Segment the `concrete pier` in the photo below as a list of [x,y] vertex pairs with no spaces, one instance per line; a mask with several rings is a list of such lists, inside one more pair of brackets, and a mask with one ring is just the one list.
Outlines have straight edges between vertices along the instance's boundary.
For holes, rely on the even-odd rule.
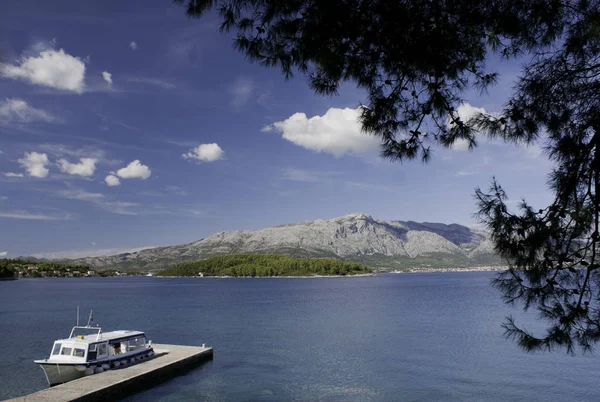
[[20,397],[8,401],[95,401],[115,399],[121,396],[128,395],[138,390],[146,389],[164,380],[180,374],[199,365],[203,362],[213,358],[213,349],[208,347],[198,347],[174,345],[152,344],[156,356],[151,359],[123,368],[115,369],[85,377]]

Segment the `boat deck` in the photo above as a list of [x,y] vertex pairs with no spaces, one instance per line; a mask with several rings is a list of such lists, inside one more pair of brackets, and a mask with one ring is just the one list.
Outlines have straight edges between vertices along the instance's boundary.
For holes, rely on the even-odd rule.
[[157,383],[195,367],[207,360],[213,360],[213,349],[209,347],[201,347],[174,345],[153,344],[155,356],[151,359],[123,368],[111,370],[85,377],[27,395],[9,400],[10,401],[91,401],[114,399],[137,390],[149,388]]

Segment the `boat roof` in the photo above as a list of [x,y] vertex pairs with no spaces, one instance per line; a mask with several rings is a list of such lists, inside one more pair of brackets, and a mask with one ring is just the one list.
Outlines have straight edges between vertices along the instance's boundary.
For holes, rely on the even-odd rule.
[[137,336],[145,335],[145,333],[141,331],[129,330],[118,330],[114,331],[106,332],[101,332],[99,337],[97,333],[86,334],[81,337],[76,337],[61,339],[56,340],[55,342],[77,342],[86,343],[86,344],[99,342],[112,341],[129,338]]

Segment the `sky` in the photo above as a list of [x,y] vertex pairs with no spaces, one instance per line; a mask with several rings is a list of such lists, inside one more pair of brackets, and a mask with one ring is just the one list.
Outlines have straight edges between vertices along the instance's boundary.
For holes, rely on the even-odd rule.
[[[523,197],[536,207],[545,207],[551,201],[546,182],[551,166],[538,143],[527,148],[483,139],[473,153],[459,143],[451,149],[436,148],[431,163],[389,161],[380,159],[378,139],[361,134],[356,111],[366,95],[351,82],[345,83],[336,97],[315,96],[302,74],[286,81],[279,70],[252,64],[232,48],[232,36],[218,32],[219,19],[211,14],[200,20],[186,18],[183,8],[168,0],[103,1],[59,0],[52,1],[10,0],[3,3],[0,19],[0,258],[27,255],[62,257],[107,254],[143,247],[188,243],[221,231],[240,229],[252,230],[305,220],[328,219],[356,212],[367,213],[377,219],[424,221],[476,225],[474,188],[487,186],[495,175],[509,195],[512,207]],[[520,63],[490,60],[487,66],[500,73],[500,82],[486,93],[467,92],[462,110],[466,113],[482,109],[492,113],[500,110],[520,72]]]

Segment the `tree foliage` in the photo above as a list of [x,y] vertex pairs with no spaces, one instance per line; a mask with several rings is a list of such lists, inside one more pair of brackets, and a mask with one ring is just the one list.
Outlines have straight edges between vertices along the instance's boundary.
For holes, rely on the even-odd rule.
[[[555,166],[548,183],[556,195],[554,201],[547,208],[537,209],[523,201],[519,213],[509,212],[503,188],[494,180],[489,191],[476,190],[480,218],[489,228],[497,252],[510,263],[511,269],[493,281],[509,303],[522,303],[525,309],[536,308],[548,325],[547,333],[535,336],[523,330],[510,318],[505,324],[506,333],[529,351],[565,347],[571,353],[579,346],[588,351],[600,338],[599,208],[600,155],[600,0],[484,0],[476,2],[461,0],[175,0],[186,5],[188,16],[198,17],[215,8],[222,20],[221,30],[236,32],[235,47],[250,59],[266,66],[278,66],[287,78],[297,71],[308,76],[310,85],[318,94],[335,94],[341,82],[351,81],[367,91],[368,99],[362,110],[361,121],[364,131],[382,139],[382,156],[401,161],[417,158],[427,162],[435,145],[449,147],[458,139],[467,140],[471,149],[477,145],[477,135],[486,135],[514,143],[541,142]],[[466,90],[474,88],[484,90],[497,81],[497,74],[489,69],[485,62],[493,55],[508,59],[519,57],[525,62],[514,92],[498,115],[480,114],[465,122],[456,111]]]
[[315,258],[297,258],[281,255],[259,254],[240,254],[236,255],[219,256],[200,261],[175,264],[157,274],[157,276],[197,276],[201,275],[208,276],[259,277],[294,276],[327,275],[351,275],[372,272],[370,268],[365,267],[360,264],[333,259]]
[[[451,146],[456,139],[467,139],[472,147],[476,146],[475,131],[458,116],[456,109],[463,100],[460,94],[472,87],[484,90],[497,79],[497,73],[486,69],[486,58],[491,51],[507,58],[547,47],[562,37],[564,29],[574,20],[569,15],[574,2],[550,0],[518,1],[507,0],[497,1],[435,0],[430,1],[338,0],[174,0],[186,5],[188,17],[200,17],[214,7],[222,19],[221,30],[236,32],[235,47],[251,60],[270,67],[279,67],[287,78],[298,72],[308,76],[310,86],[319,94],[336,94],[341,82],[352,81],[368,92],[368,101],[362,111],[361,119],[364,131],[381,137],[384,157],[401,160],[417,158],[429,160],[432,145]],[[591,0],[584,8],[593,9],[595,2]]]
[[1,266],[0,267],[0,278],[11,278],[15,276],[15,273],[13,269],[7,267]]
[[86,272],[89,270],[89,266],[86,264],[70,264],[62,263],[51,261],[33,261],[18,259],[0,259],[0,269],[12,270],[13,271],[19,268],[25,268],[31,266],[35,267],[41,271],[51,270],[64,271],[68,269],[71,270],[78,270]]

